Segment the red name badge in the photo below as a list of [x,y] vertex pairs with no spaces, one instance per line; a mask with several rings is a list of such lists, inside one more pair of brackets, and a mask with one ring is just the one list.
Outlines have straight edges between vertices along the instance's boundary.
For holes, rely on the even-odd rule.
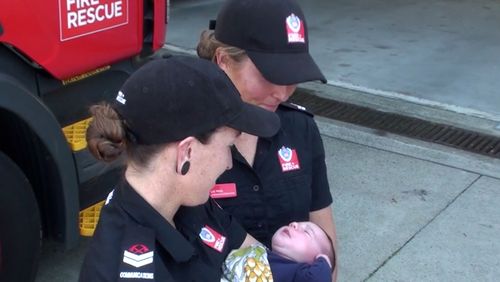
[[210,191],[210,197],[214,199],[229,198],[233,198],[237,196],[236,185],[235,183],[224,183],[220,184],[216,184]]
[[226,239],[227,238],[223,236],[216,231],[211,228],[207,225],[200,230],[199,236],[205,244],[219,252],[222,252]]

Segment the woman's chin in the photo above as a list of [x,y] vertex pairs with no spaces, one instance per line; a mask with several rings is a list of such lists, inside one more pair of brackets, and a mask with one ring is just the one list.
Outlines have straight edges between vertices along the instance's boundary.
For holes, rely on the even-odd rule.
[[262,105],[258,105],[262,108],[272,112],[275,112],[278,106],[279,105],[264,105],[260,104]]

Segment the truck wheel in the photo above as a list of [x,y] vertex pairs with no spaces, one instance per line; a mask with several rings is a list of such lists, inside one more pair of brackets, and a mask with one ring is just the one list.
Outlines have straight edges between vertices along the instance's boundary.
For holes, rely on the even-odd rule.
[[0,281],[33,281],[36,275],[41,244],[41,226],[38,205],[28,180],[16,164],[11,160],[4,153],[0,152]]

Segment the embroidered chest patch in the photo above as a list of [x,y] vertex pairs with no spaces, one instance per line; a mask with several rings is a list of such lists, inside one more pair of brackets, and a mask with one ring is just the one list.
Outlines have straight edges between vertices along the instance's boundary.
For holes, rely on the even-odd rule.
[[278,151],[278,158],[283,172],[286,172],[300,169],[300,166],[298,157],[295,149],[291,149],[287,147],[283,146]]
[[226,239],[227,238],[223,236],[213,229],[206,225],[206,226],[201,229],[199,235],[199,236],[205,244],[219,252],[222,252]]

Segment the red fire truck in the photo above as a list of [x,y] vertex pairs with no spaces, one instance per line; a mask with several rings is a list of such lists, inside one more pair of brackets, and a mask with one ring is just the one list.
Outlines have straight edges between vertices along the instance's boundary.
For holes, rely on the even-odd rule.
[[165,39],[168,0],[18,0],[14,1],[0,1],[0,281],[32,281],[35,276],[42,238],[61,242],[67,248],[75,247],[80,235],[80,212],[104,199],[113,186],[113,181],[122,170],[119,164],[103,165],[95,161],[87,151],[84,135],[89,116],[88,109],[89,105],[114,98],[119,87],[134,70],[152,57],[163,56],[161,48]]

